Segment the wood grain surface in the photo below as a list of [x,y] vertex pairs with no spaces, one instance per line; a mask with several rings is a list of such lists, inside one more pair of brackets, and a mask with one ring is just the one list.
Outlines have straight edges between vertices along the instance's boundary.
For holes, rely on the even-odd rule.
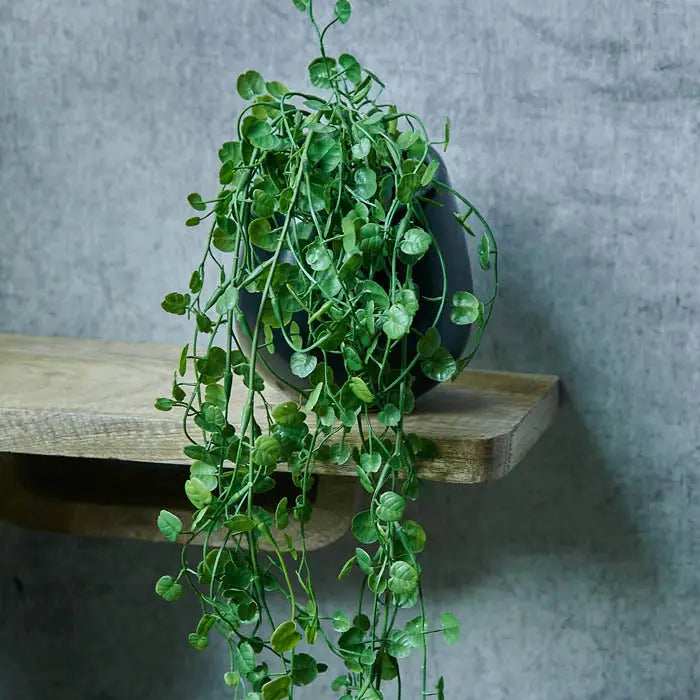
[[[155,397],[168,395],[180,348],[159,345],[10,335],[0,335],[0,452],[96,458],[140,462],[188,463],[182,451],[181,411],[161,412],[152,408]],[[558,380],[555,376],[467,370],[455,382],[440,386],[418,401],[416,411],[405,420],[406,429],[431,438],[438,443],[439,456],[418,466],[422,479],[461,483],[479,483],[503,477],[525,456],[554,418],[558,404]],[[353,467],[319,463],[315,469],[319,474],[353,475]],[[231,415],[238,416],[245,394],[242,386],[234,386]],[[270,386],[266,393],[271,404],[288,399],[279,389]]]

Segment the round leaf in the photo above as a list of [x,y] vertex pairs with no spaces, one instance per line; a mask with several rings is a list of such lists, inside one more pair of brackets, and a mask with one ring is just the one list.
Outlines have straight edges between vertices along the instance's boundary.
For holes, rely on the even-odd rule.
[[314,681],[318,674],[318,669],[316,660],[308,654],[302,653],[293,655],[292,669],[291,673],[292,681],[295,686],[301,686],[308,685]]
[[317,358],[310,353],[296,352],[291,356],[290,363],[290,368],[293,374],[298,377],[303,378],[308,376],[313,372],[317,365]]
[[389,339],[394,340],[398,340],[407,334],[410,329],[411,318],[403,306],[398,304],[393,304],[385,313],[382,329]]
[[275,629],[270,639],[270,644],[274,651],[280,653],[284,653],[292,650],[303,637],[297,630],[296,623],[290,620],[282,623]]
[[454,359],[446,349],[441,347],[436,350],[430,358],[423,358],[421,362],[421,368],[424,374],[429,378],[435,381],[442,382],[452,378],[457,370],[457,365]]
[[175,581],[172,576],[166,575],[158,579],[155,586],[155,590],[157,594],[167,601],[172,602],[180,598],[183,591],[183,586]]
[[406,254],[419,257],[426,253],[431,244],[432,238],[427,232],[420,228],[412,228],[407,231],[401,241],[400,248]]
[[361,167],[355,171],[354,178],[356,185],[355,191],[356,191],[360,198],[367,200],[371,199],[377,191],[376,173],[371,168],[365,167]]
[[387,522],[395,522],[401,519],[405,508],[405,499],[398,494],[392,491],[388,491],[381,494],[376,511],[377,517]]
[[440,619],[445,642],[449,645],[454,645],[458,643],[460,638],[460,625],[455,615],[449,612],[441,613]]
[[474,295],[466,291],[459,291],[454,294],[452,300],[452,308],[450,317],[453,322],[458,325],[467,325],[473,323],[478,319],[480,310],[480,302]]
[[371,544],[377,541],[378,537],[375,527],[372,521],[371,513],[366,509],[357,513],[352,519],[351,530],[357,540],[364,544]]
[[400,421],[401,417],[401,413],[395,405],[391,404],[386,404],[383,409],[379,412],[378,417],[379,421],[384,425],[388,427],[395,427]]
[[417,588],[418,576],[416,569],[409,563],[402,561],[395,561],[390,568],[390,576],[388,586],[392,592],[401,595],[406,595],[411,593]]
[[430,358],[437,351],[441,343],[441,339],[439,331],[434,327],[430,327],[425,333],[421,339],[417,342],[417,353],[423,358]]
[[188,498],[195,507],[199,509],[211,503],[212,499],[212,494],[205,484],[199,479],[195,477],[192,477],[185,482],[185,492]]
[[248,100],[265,92],[265,83],[260,74],[252,70],[250,70],[240,75],[237,80],[237,91],[242,98]]
[[337,0],[334,10],[335,15],[342,24],[347,23],[350,18],[351,14],[351,6],[349,0]]

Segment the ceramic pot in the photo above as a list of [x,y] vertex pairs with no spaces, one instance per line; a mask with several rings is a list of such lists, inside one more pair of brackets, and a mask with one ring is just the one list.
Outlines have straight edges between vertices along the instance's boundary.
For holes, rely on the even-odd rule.
[[[449,319],[452,294],[461,290],[472,291],[472,280],[468,249],[467,234],[452,215],[457,209],[455,198],[450,192],[440,188],[428,187],[422,194],[439,206],[423,204],[423,211],[442,253],[447,275],[447,300],[436,326],[440,333],[443,345],[456,359],[462,355],[468,342],[470,326],[457,326]],[[418,285],[420,297],[441,297],[443,281],[440,260],[435,248],[431,248],[413,268],[413,280]],[[275,331],[275,352],[272,356],[263,350],[263,355],[272,369],[291,384],[302,387],[309,385],[291,373],[288,362],[293,353],[279,331]],[[414,327],[423,332],[432,325],[438,306],[436,302],[427,302],[421,298],[420,308],[414,319]],[[254,325],[258,311],[260,294],[240,291],[239,304],[250,327]],[[416,366],[412,388],[416,397],[425,393],[437,384],[428,378]],[[329,364],[333,370],[337,383],[341,384],[347,375],[340,355],[328,354]],[[449,185],[448,173],[438,153],[432,149],[431,156],[441,163],[434,179]],[[302,337],[306,337],[305,314],[296,314],[295,319],[300,326]],[[414,357],[416,350],[416,338],[411,334],[408,345],[408,357]],[[244,350],[249,353],[250,343],[244,333],[238,332],[238,337]],[[260,364],[259,370],[267,380],[280,385]],[[280,258],[287,262],[294,262],[289,254]]]

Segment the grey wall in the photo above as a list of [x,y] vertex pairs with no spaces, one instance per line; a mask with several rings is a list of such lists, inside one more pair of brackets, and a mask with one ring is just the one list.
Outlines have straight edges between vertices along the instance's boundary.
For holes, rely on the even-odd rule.
[[[504,266],[501,306],[479,364],[494,368],[558,373],[567,388],[567,402],[555,427],[514,473],[502,482],[481,487],[427,486],[421,509],[431,542],[424,559],[431,612],[454,608],[463,622],[463,645],[449,650],[436,643],[432,675],[445,674],[452,699],[700,698],[700,539],[700,448],[699,209],[700,3],[696,0],[541,0],[433,0],[429,3],[356,0],[361,12],[331,41],[333,50],[349,49],[388,81],[393,99],[424,116],[437,135],[447,114],[455,125],[448,161],[454,182],[484,209],[501,240]],[[287,0],[114,0],[98,3],[0,0],[0,331],[182,343],[190,328],[158,311],[161,296],[186,281],[202,241],[183,226],[188,191],[212,192],[216,179],[216,148],[232,134],[232,117],[241,105],[233,89],[237,73],[252,66],[290,85],[304,84],[311,32]],[[171,568],[177,553],[167,545],[77,539],[0,527],[0,696],[12,700],[47,698],[223,699],[219,650],[197,656],[184,642],[195,612],[188,601],[175,608],[153,599],[152,581]],[[348,539],[317,555],[316,571],[329,606],[340,607],[354,592],[339,588],[333,575],[353,545]],[[417,664],[409,664],[408,699],[418,698]]]

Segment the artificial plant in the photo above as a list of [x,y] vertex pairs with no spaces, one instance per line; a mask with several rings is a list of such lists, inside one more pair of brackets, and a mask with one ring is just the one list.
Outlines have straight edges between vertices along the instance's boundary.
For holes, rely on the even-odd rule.
[[[234,698],[276,700],[293,697],[295,687],[311,684],[326,667],[316,649],[321,645],[343,660],[348,672],[332,681],[332,689],[345,700],[401,697],[401,659],[420,653],[422,695],[444,697],[444,681],[428,683],[428,637],[439,630],[449,644],[459,637],[458,621],[448,612],[432,627],[426,618],[419,557],[427,538],[419,523],[404,518],[405,503],[420,496],[416,460],[433,457],[436,447],[428,438],[406,433],[403,418],[414,410],[413,377],[420,371],[436,382],[452,380],[473,357],[492,312],[497,284],[497,247],[487,223],[471,203],[435,177],[439,166],[430,146],[449,144],[449,121],[442,141],[431,141],[421,120],[380,101],[384,85],[347,52],[336,59],[325,54],[324,37],[332,24],[348,22],[352,8],[347,0],[334,2],[334,19],[321,29],[311,0],[292,0],[307,15],[317,35],[321,55],[309,64],[310,81],[321,93],[294,92],[249,70],[237,79],[237,93],[250,102],[238,119],[236,140],[222,145],[219,194],[209,201],[194,193],[187,198],[196,213],[185,225],[206,228],[204,253],[189,282],[189,293],[168,293],[162,305],[167,312],[194,319],[194,337],[182,350],[170,397],[156,400],[158,409],[183,408],[184,454],[193,461],[184,492],[196,510],[187,529],[176,515],[162,510],[157,523],[165,538],[183,543],[179,573],[159,578],[155,591],[167,601],[177,600],[187,585],[201,602],[202,615],[188,642],[201,651],[215,629],[230,648],[230,666],[223,677]],[[338,575],[341,580],[356,566],[363,576],[355,610],[328,612],[316,595],[305,542],[305,525],[314,514],[309,495],[316,461],[353,464],[370,503],[353,517],[352,532],[359,545]],[[493,290],[483,302],[466,290],[447,296],[425,299],[412,277],[413,266],[427,253],[440,255],[437,232],[430,230],[424,211],[435,188],[448,188],[467,208],[455,216],[470,236],[474,220],[483,234],[474,236],[480,267],[493,275]],[[266,400],[264,372],[276,341],[292,348],[290,367],[299,383],[278,377],[290,393],[290,400],[273,406]],[[446,308],[455,324],[475,326],[467,356],[455,359],[443,346],[435,324]],[[282,497],[273,513],[256,504],[256,495],[275,487],[275,469],[286,461],[299,492],[293,503]],[[412,322],[421,305],[428,305],[436,321],[422,333]],[[239,303],[244,294],[257,294],[256,317],[247,318]],[[271,595],[286,598],[285,615],[275,620],[267,601]],[[291,517],[300,523],[301,543],[298,550],[285,530]],[[232,390],[246,395],[240,416],[229,411]],[[344,376],[333,376],[332,358],[341,358]]]

